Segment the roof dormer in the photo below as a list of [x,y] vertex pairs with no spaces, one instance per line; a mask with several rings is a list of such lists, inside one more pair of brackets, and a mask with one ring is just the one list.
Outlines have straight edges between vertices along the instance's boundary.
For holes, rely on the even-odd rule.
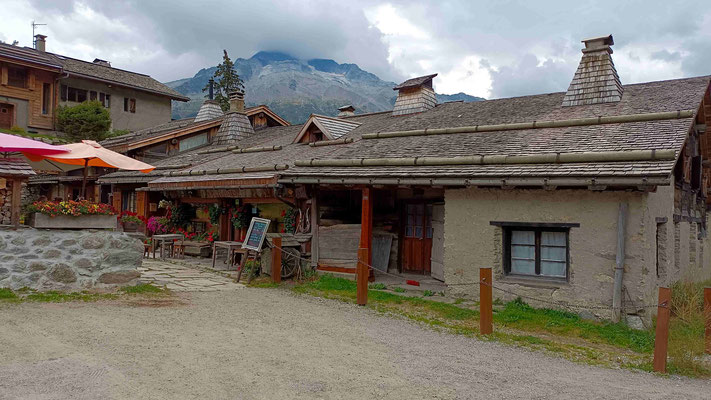
[[313,143],[325,140],[334,140],[339,139],[362,124],[342,119],[312,114],[304,125],[295,139],[293,143]]

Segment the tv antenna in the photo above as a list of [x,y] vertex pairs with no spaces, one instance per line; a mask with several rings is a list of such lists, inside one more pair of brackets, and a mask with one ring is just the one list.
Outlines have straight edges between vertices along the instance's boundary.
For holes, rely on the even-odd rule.
[[48,24],[37,23],[33,20],[31,24],[32,28],[32,38],[33,48],[36,48],[36,44],[35,31],[37,26],[45,26]]

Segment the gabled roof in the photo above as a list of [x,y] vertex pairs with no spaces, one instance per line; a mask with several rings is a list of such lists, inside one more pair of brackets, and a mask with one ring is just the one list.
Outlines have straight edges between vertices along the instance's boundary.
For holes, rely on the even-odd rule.
[[303,126],[294,140],[294,143],[299,142],[303,137],[311,126],[314,125],[330,140],[338,139],[357,127],[361,125],[361,124],[353,120],[329,117],[320,115],[312,114]]
[[268,107],[267,105],[259,105],[245,109],[245,114],[249,117],[259,114],[261,112],[265,113],[266,115],[277,123],[282,126],[290,126],[291,124],[287,121],[282,118]]
[[39,51],[34,48],[14,46],[0,42],[0,56],[23,62],[27,62],[59,70],[72,76],[113,84],[168,97],[174,100],[187,101],[190,99],[147,75],[120,69],[97,63],[84,61],[61,55]]
[[[620,102],[570,107],[562,107],[565,92],[467,103],[446,103],[422,113],[389,119],[373,130],[373,126],[354,129],[350,134],[361,135],[382,132],[404,132],[401,136],[357,140],[350,145],[340,146],[322,160],[340,161],[341,166],[300,166],[284,171],[282,182],[317,182],[324,179],[360,178],[375,179],[430,179],[449,178],[502,180],[524,178],[582,177],[589,178],[620,177],[633,178],[640,184],[650,178],[669,179],[675,160],[666,158],[634,161],[606,161],[563,163],[504,163],[505,157],[563,153],[620,153],[650,150],[672,150],[677,158],[693,123],[696,111],[709,87],[709,76],[623,86],[624,94]],[[500,164],[457,163],[453,161],[448,165],[405,165],[403,159],[436,157],[444,159],[473,156],[501,156]],[[573,123],[552,127],[532,127],[532,122],[560,121],[627,115],[614,123],[598,123],[582,126]],[[414,130],[431,131],[442,128],[460,128],[461,133],[412,135],[406,132]],[[477,126],[528,123],[515,129],[511,125],[477,132]],[[668,113],[663,119],[645,120],[645,113]],[[348,166],[343,166],[344,160],[359,160]],[[386,166],[378,159],[394,159]]]
[[23,64],[26,63],[32,64],[49,69],[58,71],[62,69],[62,66],[55,57],[47,53],[39,52],[30,48],[10,45],[5,43],[0,43],[0,58],[8,58]]
[[221,125],[223,119],[219,118],[205,121],[195,122],[194,118],[188,118],[184,119],[176,120],[167,123],[144,129],[102,141],[101,145],[114,151],[123,152],[142,147],[156,142],[184,136],[194,133],[198,131],[212,128]]

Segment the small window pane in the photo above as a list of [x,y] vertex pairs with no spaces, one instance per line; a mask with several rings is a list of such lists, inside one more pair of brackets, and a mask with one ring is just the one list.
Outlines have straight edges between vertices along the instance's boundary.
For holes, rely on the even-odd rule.
[[87,100],[87,94],[88,94],[86,90],[77,89],[76,91],[77,93],[77,102],[83,102]]
[[520,259],[528,259],[535,260],[535,246],[530,245],[512,245],[511,247],[512,253],[512,257]]
[[535,260],[526,260],[512,259],[511,266],[511,272],[515,274],[535,275]]
[[511,244],[520,244],[535,245],[535,231],[511,231]]
[[428,227],[426,230],[426,236],[429,240],[430,239],[433,237],[433,229],[432,227]]
[[420,226],[416,226],[415,229],[415,237],[421,238],[422,236],[422,227]]
[[89,99],[92,101],[96,101],[97,99],[97,92],[95,91],[90,91]]
[[413,232],[413,228],[411,226],[407,226],[406,231],[406,236],[408,237],[412,237]]
[[541,232],[541,244],[543,245],[566,246],[566,236],[565,232]]
[[566,277],[566,262],[555,262],[545,261],[541,260],[541,275],[543,276]]
[[566,262],[566,247],[555,247],[541,246],[541,260],[550,261]]

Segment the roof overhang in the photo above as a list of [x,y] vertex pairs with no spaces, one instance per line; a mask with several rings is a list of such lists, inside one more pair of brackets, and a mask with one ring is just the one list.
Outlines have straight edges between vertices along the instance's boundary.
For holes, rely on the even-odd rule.
[[75,72],[64,71],[68,77],[75,77],[83,79],[91,80],[104,83],[125,87],[144,92],[169,98],[172,100],[176,100],[186,102],[190,100],[190,98],[185,96],[177,96],[169,93],[153,90],[147,89],[147,88],[134,85],[127,84],[123,82],[100,78],[93,76],[79,73]]
[[331,185],[373,185],[396,186],[435,186],[466,187],[477,186],[509,188],[514,187],[537,187],[546,188],[569,187],[584,187],[601,189],[607,187],[634,187],[642,189],[659,186],[667,186],[671,184],[671,177],[667,176],[612,177],[526,177],[504,178],[493,177],[489,178],[452,178],[434,177],[430,178],[424,177],[420,178],[402,177],[351,177],[337,178],[325,176],[284,176],[277,181],[282,184],[308,184]]

